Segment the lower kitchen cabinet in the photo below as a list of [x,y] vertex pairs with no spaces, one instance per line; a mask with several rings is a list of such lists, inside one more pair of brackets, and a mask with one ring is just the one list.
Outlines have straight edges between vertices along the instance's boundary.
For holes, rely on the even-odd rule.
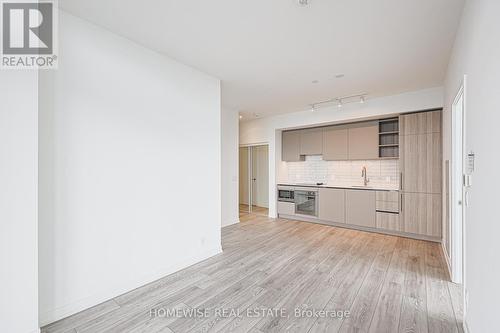
[[404,192],[402,198],[403,230],[404,232],[433,237],[441,237],[441,225],[442,215],[441,201],[442,199],[440,194],[416,193],[412,193]]
[[367,190],[346,190],[346,223],[359,226],[375,228],[376,226],[376,195],[375,191]]
[[295,203],[291,202],[284,202],[278,201],[277,206],[277,210],[278,214],[289,215],[294,215],[295,213]]
[[328,222],[345,223],[345,189],[320,188],[319,193],[319,219]]
[[376,215],[376,227],[379,229],[383,229],[393,231],[401,231],[400,221],[399,216],[399,214],[395,213],[377,212]]

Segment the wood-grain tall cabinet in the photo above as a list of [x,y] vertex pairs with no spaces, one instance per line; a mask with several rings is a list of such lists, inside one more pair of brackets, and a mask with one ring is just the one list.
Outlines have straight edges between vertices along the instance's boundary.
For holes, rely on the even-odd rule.
[[432,111],[399,116],[400,130],[400,137],[401,203],[402,231],[438,239],[441,237],[442,217],[442,150],[441,111]]

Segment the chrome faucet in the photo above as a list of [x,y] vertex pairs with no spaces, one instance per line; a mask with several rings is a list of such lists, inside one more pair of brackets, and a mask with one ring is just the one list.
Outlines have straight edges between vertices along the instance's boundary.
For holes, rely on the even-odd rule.
[[368,186],[366,185],[368,184],[370,180],[367,177],[367,171],[366,166],[363,166],[362,171],[362,175],[364,182],[364,186]]

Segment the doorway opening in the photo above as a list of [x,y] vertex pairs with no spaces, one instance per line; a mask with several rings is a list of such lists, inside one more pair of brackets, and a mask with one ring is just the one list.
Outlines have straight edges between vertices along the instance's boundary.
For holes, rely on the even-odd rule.
[[465,262],[464,251],[465,239],[464,235],[465,231],[465,213],[464,213],[466,190],[464,185],[465,173],[464,167],[465,162],[465,77],[453,102],[452,109],[452,138],[451,193],[451,223],[450,227],[451,249],[451,259],[452,281],[456,283],[464,284],[464,270]]
[[239,156],[239,196],[240,218],[245,215],[252,214],[263,215],[268,216],[269,210],[269,152],[268,145],[256,145],[254,146],[248,146],[240,147]]

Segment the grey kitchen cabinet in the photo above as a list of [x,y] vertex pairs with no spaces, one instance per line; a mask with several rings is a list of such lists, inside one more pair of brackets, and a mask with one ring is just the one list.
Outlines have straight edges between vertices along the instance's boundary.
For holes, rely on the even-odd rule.
[[442,217],[441,204],[442,199],[440,194],[420,193],[411,193],[406,192],[402,194],[403,231],[405,232],[437,238],[441,237],[441,229],[442,225],[441,221]]
[[427,134],[417,134],[403,135],[401,138],[401,163],[400,163],[402,179],[402,190],[406,192],[429,193],[442,193],[442,154],[441,133],[429,133]]
[[423,112],[408,114],[400,116],[399,122],[400,126],[400,132],[406,135],[422,134],[437,133],[441,133],[441,111],[433,111],[429,112]]
[[399,207],[399,202],[378,201],[376,201],[376,202],[376,207],[377,211],[399,213],[400,208]]
[[312,129],[308,129],[300,130],[300,155],[321,155],[323,152],[323,128],[314,128]]
[[376,191],[376,199],[377,201],[388,202],[399,202],[399,195],[398,191]]
[[323,134],[323,160],[331,161],[340,160],[348,160],[349,156],[348,151],[348,129],[343,127],[336,126],[332,126],[324,129]]
[[441,111],[433,111],[399,116],[402,126],[400,132],[400,166],[402,179],[401,180],[401,190],[406,192],[423,193],[433,193],[437,194],[442,192],[442,149],[441,122]]
[[301,161],[305,159],[300,154],[300,139],[301,135],[300,131],[296,130],[297,131],[286,131],[282,132],[282,161],[292,162],[295,161]]
[[278,201],[277,206],[277,210],[278,214],[290,215],[294,215],[295,213],[295,203],[291,202],[284,202]]
[[402,211],[400,215],[402,231],[435,238],[441,237],[442,212],[442,145],[441,122],[441,111],[433,111],[404,115],[400,116],[400,162],[402,199],[401,206]]
[[346,224],[375,228],[376,226],[376,195],[375,191],[365,190],[346,190]]
[[379,130],[378,122],[367,122],[354,125],[348,129],[348,156],[349,160],[358,160],[379,159],[379,146],[378,142]]
[[377,229],[381,229],[393,231],[401,231],[399,216],[399,214],[382,212],[377,212],[376,215],[376,225]]
[[400,195],[398,191],[376,191],[376,227],[379,229],[383,229],[393,231],[401,231],[400,220]]
[[321,188],[319,190],[319,218],[324,221],[331,222],[341,223],[345,223],[345,189]]

